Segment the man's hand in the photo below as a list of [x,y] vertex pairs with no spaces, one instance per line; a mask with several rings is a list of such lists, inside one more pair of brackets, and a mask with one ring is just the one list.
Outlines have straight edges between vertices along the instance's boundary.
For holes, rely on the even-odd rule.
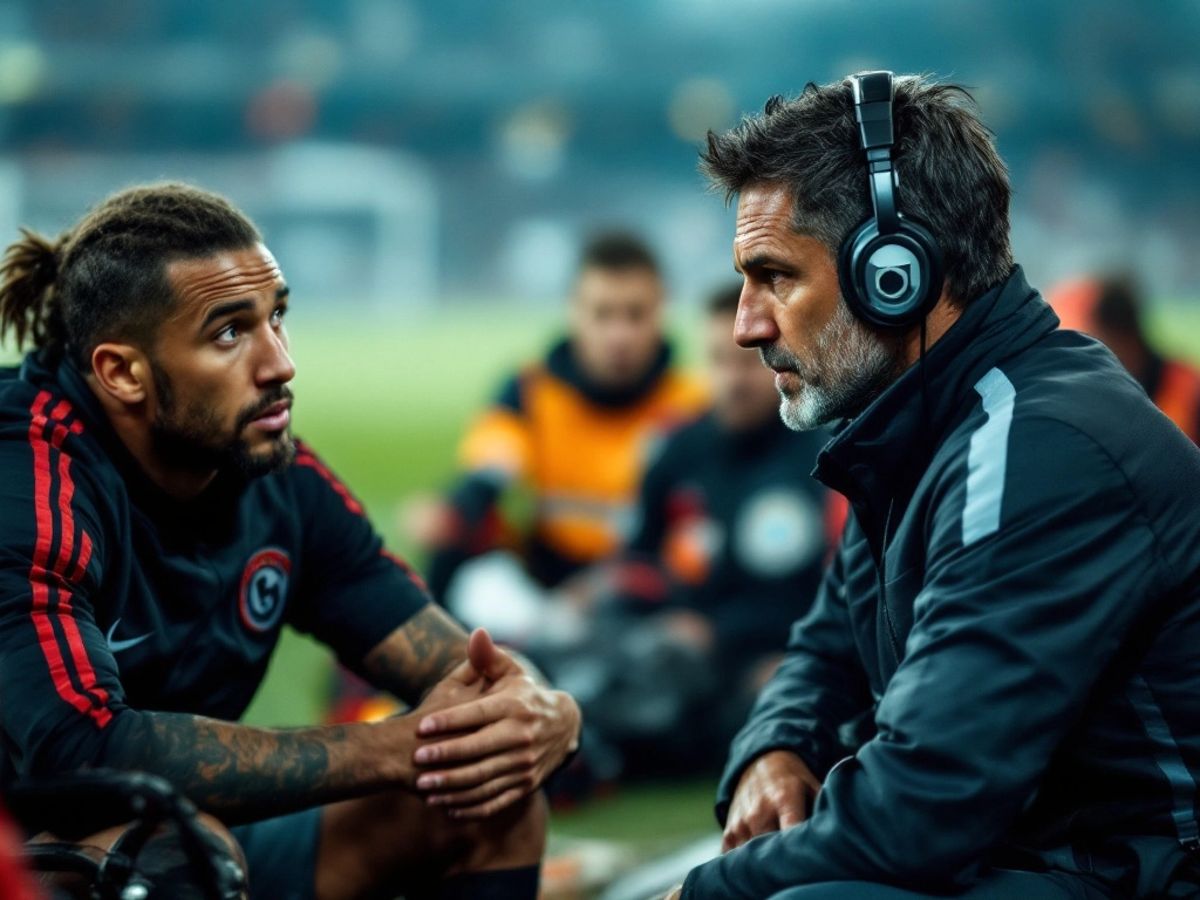
[[[416,780],[417,789],[427,793],[429,804],[447,807],[450,815],[457,818],[480,818],[490,816],[535,790],[578,745],[581,717],[577,703],[566,693],[539,686],[512,657],[495,647],[486,631],[478,628],[469,638],[468,659],[447,676],[445,688],[434,688],[439,700],[455,691],[465,692],[464,703],[423,716],[418,725],[418,736],[424,741],[414,754],[414,763],[426,769]],[[472,699],[469,695],[474,690],[480,695]]]
[[722,841],[722,851],[731,850],[764,833],[786,829],[802,823],[807,817],[811,800],[820,790],[821,784],[798,756],[788,751],[776,750],[767,753],[755,760],[743,773],[733,797]]

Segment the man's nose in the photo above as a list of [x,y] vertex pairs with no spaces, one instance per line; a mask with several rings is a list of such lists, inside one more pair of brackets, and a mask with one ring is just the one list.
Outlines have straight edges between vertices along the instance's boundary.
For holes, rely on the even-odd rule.
[[286,339],[282,332],[267,328],[262,358],[258,371],[258,381],[263,384],[284,384],[291,381],[295,375],[295,366],[289,353]]
[[759,347],[771,344],[779,338],[779,332],[773,316],[773,308],[770,301],[757,286],[747,281],[744,285],[740,296],[734,326],[734,339],[739,346],[749,348]]

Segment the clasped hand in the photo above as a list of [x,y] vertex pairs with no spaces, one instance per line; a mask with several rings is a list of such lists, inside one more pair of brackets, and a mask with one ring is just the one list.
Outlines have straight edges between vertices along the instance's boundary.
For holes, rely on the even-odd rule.
[[429,805],[446,808],[451,817],[464,819],[489,817],[537,789],[578,745],[581,720],[580,710],[571,695],[539,685],[513,657],[496,647],[486,631],[478,628],[468,639],[468,658],[436,685],[416,711],[418,744],[413,757],[419,773],[415,785]]

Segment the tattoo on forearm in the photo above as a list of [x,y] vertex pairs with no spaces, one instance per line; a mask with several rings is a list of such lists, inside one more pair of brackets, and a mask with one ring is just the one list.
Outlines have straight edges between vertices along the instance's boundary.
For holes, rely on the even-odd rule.
[[344,727],[285,730],[258,729],[185,714],[167,713],[144,713],[136,732],[106,764],[152,772],[165,778],[199,806],[231,822],[277,815],[361,793],[364,786],[356,785],[352,773],[338,770],[331,760],[350,737]]
[[417,613],[370,652],[364,660],[366,672],[375,686],[395,694],[409,704],[417,704],[432,687],[456,665],[465,659],[467,635],[450,616],[438,607],[431,604]]

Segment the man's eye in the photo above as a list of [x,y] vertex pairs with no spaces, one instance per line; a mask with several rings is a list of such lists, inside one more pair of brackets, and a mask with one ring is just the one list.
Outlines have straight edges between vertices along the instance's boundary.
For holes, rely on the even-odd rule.
[[272,322],[276,325],[281,324],[287,313],[287,308],[282,306],[275,309],[272,314]]
[[240,332],[236,324],[230,323],[221,329],[215,336],[215,340],[219,343],[231,343],[236,340]]

